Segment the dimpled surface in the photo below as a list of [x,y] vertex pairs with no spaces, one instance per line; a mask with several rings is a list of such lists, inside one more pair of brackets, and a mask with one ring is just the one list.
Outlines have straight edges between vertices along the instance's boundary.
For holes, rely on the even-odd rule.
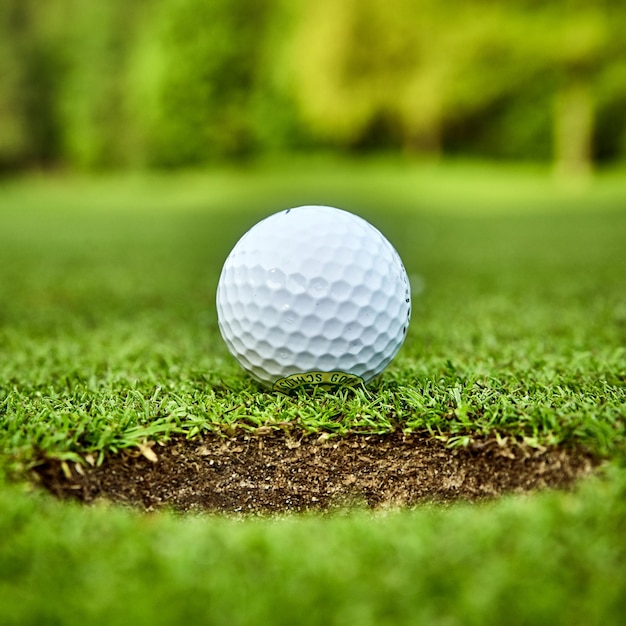
[[404,339],[410,318],[410,291],[407,275],[397,252],[381,233],[366,221],[346,211],[325,206],[305,206],[279,212],[258,223],[239,240],[225,262],[217,290],[217,308],[220,331],[230,351],[251,375],[268,386],[285,377],[308,372],[345,372],[369,381],[383,370],[397,353]]

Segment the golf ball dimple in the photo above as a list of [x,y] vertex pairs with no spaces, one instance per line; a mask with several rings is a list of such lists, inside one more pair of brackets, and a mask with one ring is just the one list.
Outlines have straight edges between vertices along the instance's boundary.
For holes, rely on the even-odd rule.
[[216,300],[219,328],[228,348],[243,368],[264,385],[285,392],[302,385],[315,384],[339,386],[368,382],[383,371],[399,350],[405,338],[411,314],[410,289],[408,277],[398,254],[384,236],[368,222],[351,213],[329,206],[303,206],[275,213],[255,225],[239,240],[226,260],[219,281]]

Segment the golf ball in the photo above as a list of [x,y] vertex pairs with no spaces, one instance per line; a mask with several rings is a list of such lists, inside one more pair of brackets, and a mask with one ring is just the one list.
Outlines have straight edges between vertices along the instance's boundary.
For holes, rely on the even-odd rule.
[[219,281],[216,300],[219,328],[228,348],[243,368],[264,385],[287,393],[295,388],[308,385],[345,386],[368,382],[383,371],[400,349],[406,335],[411,313],[409,280],[399,255],[386,238],[367,221],[349,212],[328,206],[301,206],[276,213],[256,224],[240,239],[226,260]]

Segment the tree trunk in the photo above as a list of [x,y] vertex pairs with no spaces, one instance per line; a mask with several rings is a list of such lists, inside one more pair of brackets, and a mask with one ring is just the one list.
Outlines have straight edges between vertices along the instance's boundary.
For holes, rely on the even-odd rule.
[[568,81],[557,95],[555,104],[554,133],[555,168],[558,176],[570,182],[576,182],[583,183],[589,179],[592,169],[592,154],[594,103],[593,98],[589,84],[584,79],[574,78]]
[[438,119],[432,119],[431,123],[424,124],[419,127],[405,128],[402,140],[404,153],[411,156],[425,156],[434,159],[440,158],[442,153],[442,136],[441,125]]

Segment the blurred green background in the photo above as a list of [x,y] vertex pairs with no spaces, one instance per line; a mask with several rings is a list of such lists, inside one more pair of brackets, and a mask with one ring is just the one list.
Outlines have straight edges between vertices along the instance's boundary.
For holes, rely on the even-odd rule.
[[177,168],[308,151],[344,153],[397,152],[423,157],[455,156],[550,162],[564,175],[586,176],[595,164],[616,162],[626,157],[626,11],[624,0],[511,0],[506,3],[492,0],[153,0],[2,0],[0,7],[0,173],[42,168],[84,170],[156,167]]

